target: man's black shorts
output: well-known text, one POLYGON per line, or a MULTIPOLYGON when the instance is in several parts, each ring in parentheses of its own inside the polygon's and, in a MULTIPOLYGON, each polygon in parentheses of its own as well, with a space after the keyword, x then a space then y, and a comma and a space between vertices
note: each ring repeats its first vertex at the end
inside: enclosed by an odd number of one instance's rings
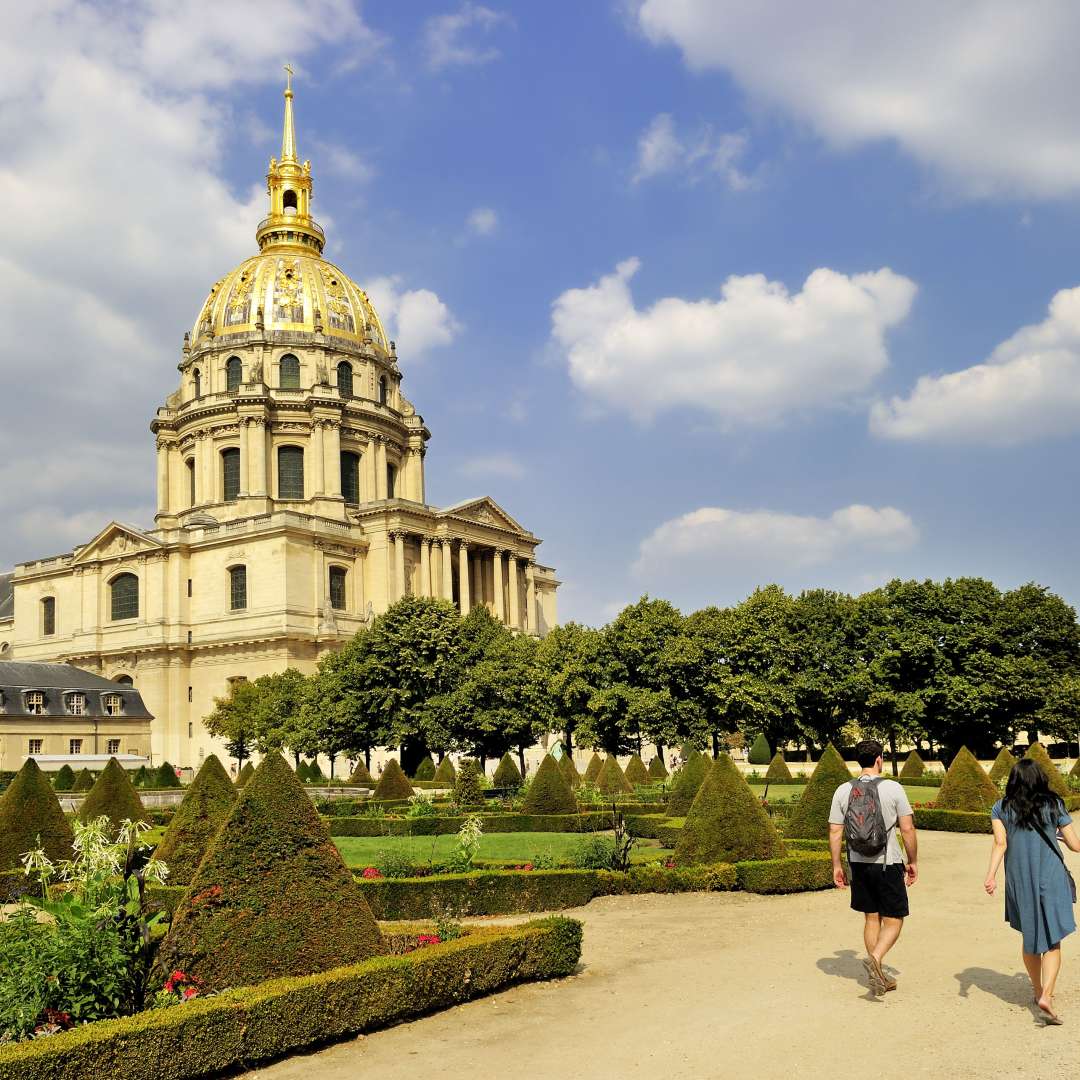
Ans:
POLYGON ((908 917, 909 909, 904 869, 902 864, 881 865, 852 862, 850 866, 851 872, 851 909, 865 913, 876 913, 884 917, 895 918, 908 917))

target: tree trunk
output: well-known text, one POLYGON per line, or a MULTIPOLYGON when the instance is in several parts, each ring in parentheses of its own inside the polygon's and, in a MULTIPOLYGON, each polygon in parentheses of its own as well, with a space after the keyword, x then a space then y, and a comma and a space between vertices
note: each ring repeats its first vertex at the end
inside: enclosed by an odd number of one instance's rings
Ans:
POLYGON ((718 758, 719 754, 719 738, 718 733, 714 731, 712 734, 712 756, 714 760, 718 758))
POLYGON ((299 752, 294 751, 294 771, 299 768, 301 760, 301 756, 299 752))
POLYGON ((567 727, 564 731, 563 736, 564 746, 568 754, 572 757, 574 748, 573 739, 573 728, 567 727))
POLYGON ((336 757, 336 754, 329 754, 328 756, 330 764, 330 781, 333 781, 334 777, 334 773, 336 757))
POLYGON ((371 747, 365 747, 364 753, 365 761, 365 766, 370 774, 371 760, 371 747))
POLYGON ((894 778, 898 776, 897 754, 896 745, 895 732, 890 730, 888 738, 892 763, 892 770, 894 778))
POLYGON ((520 746, 518 748, 518 757, 520 770, 522 778, 524 779, 526 772, 525 756, 524 747, 520 746))
POLYGON ((664 744, 660 743, 655 744, 656 753, 662 763, 664 762, 665 748, 664 744))

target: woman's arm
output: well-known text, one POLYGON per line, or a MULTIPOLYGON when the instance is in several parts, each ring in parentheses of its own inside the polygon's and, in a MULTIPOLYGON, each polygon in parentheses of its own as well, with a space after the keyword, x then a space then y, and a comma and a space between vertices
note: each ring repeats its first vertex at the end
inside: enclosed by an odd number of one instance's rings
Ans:
POLYGON ((1060 830, 1062 838, 1069 850, 1076 852, 1080 852, 1080 840, 1073 824, 1062 826, 1060 830))
POLYGON ((992 823, 993 831, 993 839, 989 865, 984 885, 987 894, 993 896, 996 890, 996 882, 997 874, 1005 855, 1007 847, 1007 838, 1005 826, 1000 820, 994 819, 992 823))

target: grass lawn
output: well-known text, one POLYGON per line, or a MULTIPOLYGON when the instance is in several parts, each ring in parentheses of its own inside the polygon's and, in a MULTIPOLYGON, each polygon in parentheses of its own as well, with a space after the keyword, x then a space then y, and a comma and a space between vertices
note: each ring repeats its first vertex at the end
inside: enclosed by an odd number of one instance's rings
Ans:
MULTIPOLYGON (((401 853, 417 865, 442 859, 456 847, 456 835, 443 835, 434 837, 338 837, 332 838, 348 866, 358 868, 373 865, 380 851, 401 853)), ((568 860, 582 839, 582 834, 531 832, 527 833, 492 833, 483 836, 477 858, 481 860, 501 860, 527 862, 541 855, 546 855, 556 860, 568 860)), ((633 854, 634 861, 648 861, 663 857, 668 853, 653 840, 639 840, 633 854)))

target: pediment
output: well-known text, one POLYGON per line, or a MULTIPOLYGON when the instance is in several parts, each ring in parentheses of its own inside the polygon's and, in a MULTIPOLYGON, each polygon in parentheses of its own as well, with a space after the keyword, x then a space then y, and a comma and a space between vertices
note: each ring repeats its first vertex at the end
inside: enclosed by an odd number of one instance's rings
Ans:
POLYGON ((473 521, 518 533, 526 536, 530 534, 491 498, 484 497, 479 499, 470 500, 445 509, 440 515, 473 521))
POLYGON ((158 551, 162 549, 162 545, 156 540, 136 528, 116 522, 112 522, 87 544, 77 550, 72 564, 77 564, 107 559, 124 557, 158 551))

